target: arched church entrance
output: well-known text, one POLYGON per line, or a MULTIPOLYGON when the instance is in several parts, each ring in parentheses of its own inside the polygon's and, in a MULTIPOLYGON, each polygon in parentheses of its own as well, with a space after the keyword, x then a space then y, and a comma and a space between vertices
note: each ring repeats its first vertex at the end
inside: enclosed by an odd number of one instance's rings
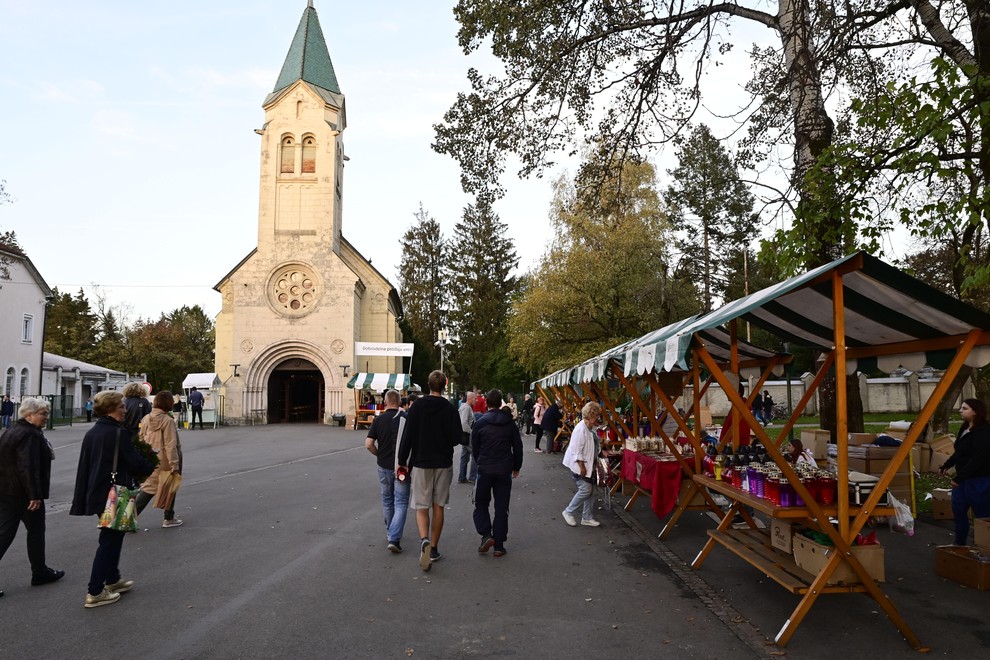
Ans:
POLYGON ((323 375, 316 365, 306 359, 295 358, 284 361, 274 368, 269 378, 268 387, 268 423, 322 423, 324 418, 325 402, 324 398, 325 384, 323 375))

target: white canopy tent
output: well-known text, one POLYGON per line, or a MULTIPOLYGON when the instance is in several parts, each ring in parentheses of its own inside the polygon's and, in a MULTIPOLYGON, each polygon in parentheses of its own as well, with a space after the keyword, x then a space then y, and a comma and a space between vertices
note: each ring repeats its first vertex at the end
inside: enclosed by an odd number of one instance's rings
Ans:
MULTIPOLYGON (((203 412, 203 425, 212 425, 215 429, 219 424, 219 403, 220 397, 219 392, 222 382, 216 373, 191 373, 186 376, 182 383, 182 388, 187 401, 191 391, 194 387, 204 395, 203 412)), ((191 409, 186 415, 191 419, 191 409)), ((188 421, 186 427, 188 428, 188 421)))

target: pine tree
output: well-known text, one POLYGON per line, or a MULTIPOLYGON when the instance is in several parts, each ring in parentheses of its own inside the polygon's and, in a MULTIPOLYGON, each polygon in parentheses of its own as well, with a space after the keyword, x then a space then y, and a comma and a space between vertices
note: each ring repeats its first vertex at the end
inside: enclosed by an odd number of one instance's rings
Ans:
POLYGON ((706 125, 702 124, 695 128, 691 135, 678 151, 679 166, 667 172, 676 182, 668 188, 667 199, 675 211, 675 225, 681 234, 680 250, 689 257, 696 277, 701 283, 704 312, 712 311, 714 297, 724 298, 729 283, 726 276, 729 257, 749 243, 755 232, 755 220, 752 213, 754 198, 740 178, 729 153, 712 134, 706 125))
POLYGON ((507 236, 507 227, 493 211, 487 202, 480 201, 466 207, 449 243, 450 296, 452 304, 449 316, 452 330, 460 339, 450 350, 452 375, 458 386, 487 388, 500 385, 506 387, 519 382, 519 372, 506 373, 504 357, 507 353, 507 321, 512 297, 518 286, 517 278, 511 275, 519 261, 513 243, 507 236))
POLYGON ((398 286, 403 304, 403 332, 405 340, 415 344, 413 371, 414 380, 424 386, 428 371, 439 364, 439 352, 434 345, 438 332, 445 325, 447 303, 444 279, 447 264, 446 245, 438 223, 421 205, 414 215, 415 223, 403 234, 398 286))

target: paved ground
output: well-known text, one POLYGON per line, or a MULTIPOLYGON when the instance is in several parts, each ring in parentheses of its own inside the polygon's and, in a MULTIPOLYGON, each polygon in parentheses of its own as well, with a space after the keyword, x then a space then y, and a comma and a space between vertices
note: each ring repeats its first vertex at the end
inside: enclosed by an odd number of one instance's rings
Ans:
MULTIPOLYGON (((69 572, 63 582, 31 588, 22 530, 0 565, 0 658, 84 658, 95 657, 192 658, 331 657, 336 658, 585 657, 596 652, 614 658, 650 657, 707 658, 773 657, 783 652, 768 644, 797 601, 730 554, 717 548, 699 573, 686 568, 713 522, 696 513, 686 519, 666 544, 654 541, 660 525, 643 501, 627 516, 600 510, 601 528, 568 528, 559 517, 574 488, 558 456, 529 454, 514 486, 506 557, 478 556, 467 486, 454 485, 441 547, 444 558, 427 574, 418 569, 413 517, 407 521, 406 554, 387 553, 373 458, 363 448, 364 433, 326 426, 262 426, 181 433, 187 469, 177 508, 186 525, 177 529, 161 529, 159 510, 147 509, 141 520, 147 530, 126 539, 121 567, 138 585, 117 604, 92 610, 81 607, 97 535, 95 521, 66 515, 84 425, 47 432, 56 450, 48 518, 49 564, 69 572)), ((914 539, 884 532, 890 596, 935 655, 976 656, 990 647, 990 629, 985 618, 986 595, 934 577, 930 544, 948 541, 948 529, 922 523, 914 539)), ((815 658, 854 653, 880 658, 914 656, 872 601, 862 596, 825 596, 785 651, 790 657, 815 658)))

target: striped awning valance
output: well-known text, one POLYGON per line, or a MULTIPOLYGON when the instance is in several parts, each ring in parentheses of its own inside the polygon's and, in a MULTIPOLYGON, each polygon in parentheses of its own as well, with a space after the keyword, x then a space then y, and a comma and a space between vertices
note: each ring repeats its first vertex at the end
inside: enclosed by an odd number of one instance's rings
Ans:
POLYGON ((411 379, 409 374, 379 373, 362 373, 364 372, 353 375, 347 385, 348 388, 357 389, 369 389, 375 391, 384 391, 389 389, 406 390, 410 389, 411 379))

